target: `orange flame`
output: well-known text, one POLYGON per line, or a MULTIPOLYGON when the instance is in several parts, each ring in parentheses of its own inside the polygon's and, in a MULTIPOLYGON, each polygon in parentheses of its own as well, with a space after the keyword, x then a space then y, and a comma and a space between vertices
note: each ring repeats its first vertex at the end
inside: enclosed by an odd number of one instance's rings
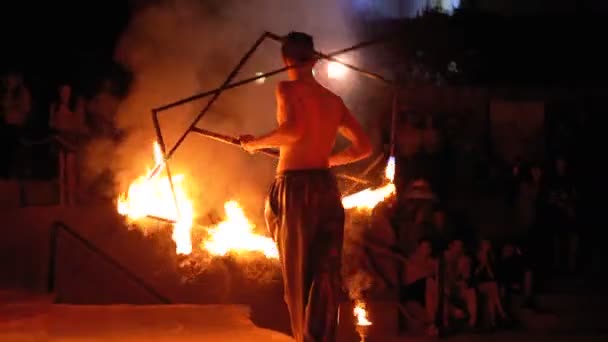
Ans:
POLYGON ((353 310, 354 316, 355 316, 357 320, 356 325, 359 326, 368 326, 372 325, 372 322, 368 320, 366 306, 364 302, 358 301, 355 306, 353 310))
MULTIPOLYGON (((192 244, 191 233, 195 215, 192 201, 187 194, 184 176, 180 174, 173 176, 175 201, 172 193, 168 177, 160 175, 164 165, 163 157, 159 146, 155 141, 153 146, 156 165, 159 169, 152 174, 155 168, 149 169, 145 176, 141 176, 131 183, 126 193, 120 194, 117 203, 117 211, 132 221, 137 221, 150 216, 174 221, 172 237, 176 244, 176 253, 188 255, 192 253, 192 244)), ((225 255, 230 252, 238 253, 259 251, 269 258, 278 259, 278 251, 272 239, 253 233, 254 225, 248 220, 240 206, 236 201, 229 201, 224 204, 226 219, 215 226, 205 228, 209 234, 209 238, 200 247, 213 255, 220 256, 225 255)))
MULTIPOLYGON (((120 194, 117 203, 117 209, 119 213, 126 216, 133 221, 152 216, 175 221, 172 237, 176 244, 177 254, 190 254, 192 251, 191 232, 194 215, 192 202, 187 194, 184 184, 184 176, 180 174, 174 176, 173 181, 175 193, 175 202, 171 189, 168 177, 162 176, 160 171, 151 177, 152 168, 148 170, 146 175, 138 178, 130 184, 127 192, 120 194)), ((155 161, 163 170, 164 162, 159 145, 155 142, 153 146, 155 161)))
POLYGON ((278 250, 273 240, 267 237, 257 235, 253 233, 255 226, 249 222, 242 209, 236 201, 230 201, 225 203, 224 207, 226 214, 226 220, 211 228, 208 231, 210 235, 209 239, 203 243, 202 247, 208 251, 213 255, 223 256, 231 252, 237 253, 258 251, 264 254, 268 258, 278 258, 278 250))
POLYGON ((373 189, 368 188, 356 193, 342 198, 342 203, 345 209, 349 209, 356 208, 362 210, 370 210, 376 207, 381 202, 396 193, 396 188, 393 182, 395 174, 395 159, 391 156, 388 161, 385 171, 385 177, 388 182, 387 184, 379 188, 373 189))

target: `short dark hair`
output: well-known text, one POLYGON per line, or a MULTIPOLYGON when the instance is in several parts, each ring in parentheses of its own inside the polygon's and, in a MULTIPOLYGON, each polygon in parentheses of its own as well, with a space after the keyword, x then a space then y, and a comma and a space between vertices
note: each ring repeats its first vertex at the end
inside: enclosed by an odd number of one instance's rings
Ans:
POLYGON ((432 247, 433 243, 433 242, 431 238, 427 237, 423 237, 418 240, 418 245, 420 245, 424 243, 429 243, 432 247))
POLYGON ((305 33, 299 32, 291 32, 283 38, 282 47, 281 51, 284 57, 300 63, 309 62, 315 60, 315 55, 313 37, 305 33))

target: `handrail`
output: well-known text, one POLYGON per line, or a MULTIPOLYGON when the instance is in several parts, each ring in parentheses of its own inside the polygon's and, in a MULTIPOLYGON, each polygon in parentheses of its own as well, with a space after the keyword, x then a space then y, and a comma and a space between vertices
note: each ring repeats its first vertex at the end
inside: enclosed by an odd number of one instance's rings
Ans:
POLYGON ((71 151, 75 151, 77 148, 72 144, 67 141, 57 134, 50 134, 42 138, 38 139, 19 138, 19 141, 22 146, 26 146, 28 147, 36 145, 52 144, 52 143, 56 144, 61 148, 65 150, 71 151))
POLYGON ((69 227, 64 222, 56 221, 51 225, 50 248, 50 252, 48 274, 48 281, 47 285, 48 292, 53 292, 55 289, 56 267, 57 251, 57 242, 59 234, 62 231, 67 233, 73 238, 81 243, 85 247, 99 256, 126 276, 144 289, 161 303, 166 304, 170 304, 171 302, 167 297, 161 294, 139 277, 122 265, 115 259, 104 252, 99 248, 69 227))

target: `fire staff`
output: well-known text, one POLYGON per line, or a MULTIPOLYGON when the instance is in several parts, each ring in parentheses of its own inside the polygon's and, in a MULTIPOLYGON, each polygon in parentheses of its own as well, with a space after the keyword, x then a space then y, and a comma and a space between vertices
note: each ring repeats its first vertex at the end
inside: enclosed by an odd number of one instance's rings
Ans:
POLYGON ((267 148, 279 148, 280 154, 276 177, 269 191, 266 203, 265 216, 268 228, 278 247, 283 273, 285 298, 289 311, 293 335, 298 342, 335 341, 338 309, 337 296, 341 289, 340 278, 341 251, 343 242, 344 214, 340 193, 334 175, 329 171, 330 167, 356 162, 369 156, 372 150, 370 139, 339 97, 316 82, 312 72, 317 56, 314 51, 313 38, 305 33, 292 32, 283 39, 282 56, 285 64, 290 68, 288 72, 289 80, 280 83, 276 90, 278 128, 267 134, 256 138, 250 135, 240 136, 241 146, 250 153, 267 148), (339 133, 351 142, 348 148, 332 154, 336 138, 339 133))

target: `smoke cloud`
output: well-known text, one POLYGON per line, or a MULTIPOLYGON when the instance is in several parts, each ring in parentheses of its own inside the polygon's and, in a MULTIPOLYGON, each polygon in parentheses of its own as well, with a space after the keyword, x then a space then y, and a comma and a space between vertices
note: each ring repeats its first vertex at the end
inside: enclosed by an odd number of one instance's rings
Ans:
MULTIPOLYGON (((164 0, 150 2, 138 8, 116 49, 115 59, 133 72, 133 83, 129 95, 119 106, 116 121, 118 127, 128 132, 127 138, 114 152, 112 168, 117 177, 119 191, 124 191, 129 183, 152 166, 152 143, 155 139, 150 109, 219 86, 241 57, 262 33, 269 31, 282 35, 294 30, 307 32, 314 36, 317 49, 324 51, 337 50, 356 42, 343 1, 309 0, 264 0, 250 1, 234 0, 214 1, 192 0, 164 0)), ((234 147, 215 142, 191 133, 170 161, 173 174, 184 174, 196 205, 195 211, 200 217, 214 209, 220 211, 225 200, 234 199, 240 202, 252 219, 260 219, 266 189, 274 174, 275 161, 265 156, 251 156, 234 147)), ((232 135, 264 133, 275 126, 274 86, 285 76, 267 78, 263 84, 252 84, 225 92, 199 124, 200 127, 232 135)), ((166 144, 170 148, 204 106, 208 98, 160 113, 161 124, 166 144)), ((236 78, 243 79, 281 66, 279 43, 269 40, 262 45, 236 78)), ((101 160, 107 160, 107 154, 101 160)))

